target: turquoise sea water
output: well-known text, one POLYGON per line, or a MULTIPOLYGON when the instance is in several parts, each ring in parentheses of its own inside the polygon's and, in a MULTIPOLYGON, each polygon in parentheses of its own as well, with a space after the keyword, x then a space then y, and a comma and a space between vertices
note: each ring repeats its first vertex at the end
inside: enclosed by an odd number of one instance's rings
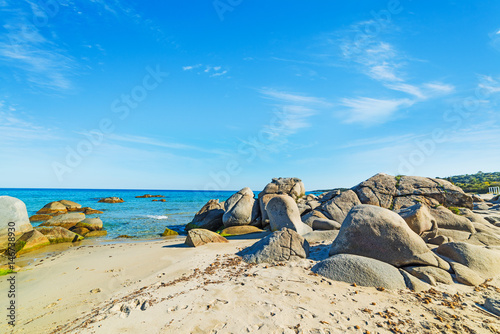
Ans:
MULTIPOLYGON (((189 223, 195 214, 208 200, 213 198, 224 201, 232 195, 235 191, 223 191, 213 192, 168 190, 164 191, 154 190, 99 190, 77 189, 0 189, 0 195, 6 195, 18 198, 26 204, 29 216, 33 215, 47 203, 64 199, 76 202, 83 206, 103 211, 104 214, 92 215, 88 217, 101 217, 104 227, 108 232, 107 239, 112 239, 124 234, 141 238, 156 238, 168 227, 179 232, 183 232, 185 224, 189 223), (116 204, 98 203, 98 199, 112 196, 123 198, 125 202, 116 204), (134 198, 143 194, 164 195, 167 202, 153 202, 153 198, 134 198)), ((41 223, 33 223, 34 227, 41 223)))

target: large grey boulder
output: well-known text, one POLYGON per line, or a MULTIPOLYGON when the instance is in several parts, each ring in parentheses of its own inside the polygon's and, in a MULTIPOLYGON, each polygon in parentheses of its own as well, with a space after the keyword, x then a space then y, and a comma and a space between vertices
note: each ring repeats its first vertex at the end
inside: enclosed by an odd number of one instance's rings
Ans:
POLYGON ((353 188, 352 188, 356 193, 363 204, 368 204, 386 208, 390 208, 393 202, 393 198, 397 195, 397 188, 398 180, 393 176, 382 173, 380 173, 362 182, 353 188))
POLYGON ((16 234, 27 232, 33 230, 33 228, 30 222, 27 211, 26 206, 23 201, 13 197, 7 196, 0 196, 0 236, 7 235, 9 228, 13 228, 16 234))
POLYGON ((494 233, 488 232, 481 232, 483 231, 476 233, 471 235, 467 241, 466 242, 482 246, 500 246, 500 239, 499 235, 494 233))
POLYGON ((341 224, 333 220, 327 219, 316 219, 312 222, 312 226, 311 226, 313 230, 339 230, 341 226, 341 224))
POLYGON ((382 287, 388 289, 402 289, 406 288, 405 281, 398 269, 384 262, 362 256, 347 254, 338 254, 320 262, 313 267, 312 271, 333 280, 356 284, 361 286, 376 287, 382 287))
POLYGON ((242 256, 243 260, 249 263, 271 263, 281 261, 287 261, 305 258, 309 255, 309 244, 303 237, 293 230, 284 227, 282 230, 276 231, 257 242, 251 246, 238 253, 238 255, 242 256))
POLYGON ((207 229, 212 231, 216 231, 223 226, 222 218, 224 213, 224 203, 219 203, 219 199, 211 199, 198 211, 191 222, 186 225, 185 230, 188 231, 195 228, 207 229))
POLYGON ((472 286, 477 286, 484 283, 485 279, 481 277, 478 273, 459 263, 451 261, 450 264, 455 274, 456 281, 460 283, 472 286))
POLYGON ((347 190, 329 201, 325 203, 320 207, 327 217, 328 218, 337 222, 342 223, 349 212, 354 206, 361 204, 359 199, 355 192, 351 190, 347 190))
POLYGON ((50 242, 52 244, 56 243, 73 242, 80 241, 84 239, 81 235, 75 233, 59 226, 54 226, 52 227, 37 227, 36 230, 43 234, 50 242))
POLYGON ((57 202, 51 202, 47 204, 41 209, 36 213, 39 214, 46 214, 51 215, 58 214, 62 214, 67 212, 67 207, 61 203, 56 201, 57 202))
POLYGON ((425 234, 423 233, 437 230, 437 225, 436 221, 430 212, 428 206, 418 203, 410 207, 396 211, 406 222, 411 229, 416 233, 420 235, 425 234))
POLYGON ((369 257, 391 264, 398 267, 412 265, 425 265, 438 266, 447 269, 446 264, 430 251, 423 239, 413 231, 410 228, 401 216, 392 211, 377 206, 367 205, 358 205, 351 210, 342 225, 339 234, 331 246, 330 251, 330 255, 342 254, 351 254, 369 257))
POLYGON ((398 196, 420 196, 433 199, 437 201, 444 206, 449 207, 463 207, 472 209, 473 205, 473 201, 471 196, 467 194, 460 188, 447 181, 442 179, 413 176, 402 176, 399 181, 398 188, 398 196))
POLYGON ((68 229, 74 226, 78 223, 83 221, 86 217, 85 214, 76 212, 70 212, 72 213, 68 213, 56 216, 50 219, 44 223, 39 226, 59 226, 68 229))
POLYGON ((14 246, 17 254, 21 254, 30 251, 43 247, 50 244, 48 238, 38 231, 36 229, 23 233, 16 241, 14 246))
POLYGON ((187 246, 196 247, 206 244, 211 243, 228 243, 227 239, 212 231, 204 229, 190 229, 188 233, 185 243, 187 246))
POLYGON ((82 205, 73 201, 67 200, 60 200, 58 202, 65 206, 68 210, 69 211, 77 210, 82 208, 82 205))
POLYGON ((500 275, 500 251, 488 249, 485 247, 462 242, 453 242, 440 245, 435 251, 442 256, 459 263, 474 271, 484 278, 492 278, 500 275))
POLYGON ((490 222, 483 217, 485 216, 475 213, 469 209, 465 208, 458 208, 460 215, 470 220, 471 222, 476 223, 488 224, 490 222))
POLYGON ((103 223, 101 219, 99 218, 87 218, 82 221, 76 224, 75 227, 85 228, 89 230, 90 231, 102 230, 103 228, 103 223))
POLYGON ((402 269, 399 269, 399 270, 401 274, 404 278, 405 282, 407 288, 415 292, 427 291, 433 287, 427 283, 426 283, 414 276, 410 274, 406 271, 402 269))
MULTIPOLYGON (((437 234, 437 236, 442 236, 452 240, 453 241, 468 241, 472 234, 470 232, 466 231, 455 230, 447 229, 438 229, 437 234)), ((426 241, 430 241, 427 238, 426 241)))
POLYGON ((317 210, 313 210, 301 216, 301 220, 307 225, 311 227, 315 219, 328 219, 321 211, 317 210))
POLYGON ((412 206, 420 202, 431 206, 441 204, 447 207, 464 207, 472 209, 473 205, 472 197, 463 192, 463 190, 449 182, 441 179, 430 178, 414 176, 399 176, 395 177, 387 174, 380 173, 352 188, 356 193, 363 204, 370 204, 392 209, 399 209, 412 206))
POLYGON ((325 192, 317 196, 317 198, 316 198, 321 204, 327 202, 337 196, 341 194, 341 192, 339 189, 335 189, 327 192, 325 192))
POLYGON ((279 196, 279 194, 265 194, 263 195, 259 194, 258 199, 261 216, 262 225, 264 226, 269 225, 269 217, 266 210, 267 203, 273 198, 279 196))
POLYGON ((410 266, 408 267, 404 267, 404 269, 414 276, 433 286, 436 286, 438 282, 446 284, 453 284, 453 279, 449 272, 439 268, 430 266, 410 266))
POLYGON ((454 230, 465 231, 471 233, 475 233, 476 231, 471 221, 465 217, 454 213, 447 208, 440 206, 436 208, 430 208, 430 213, 436 222, 439 229, 449 229, 454 230))
POLYGON ((309 226, 314 230, 339 230, 341 225, 341 224, 333 220, 329 219, 319 211, 315 210, 308 213, 301 217, 302 221, 309 226))
POLYGON ((266 210, 269 216, 271 231, 277 231, 283 228, 288 228, 293 230, 302 235, 312 231, 312 228, 303 223, 300 216, 296 202, 288 195, 278 195, 270 200, 266 206, 266 210))
POLYGON ((305 196, 305 188, 303 183, 300 179, 296 178, 273 178, 271 183, 267 184, 261 193, 259 193, 259 198, 267 194, 272 194, 287 195, 291 197, 295 200, 305 196))
POLYGON ((248 225, 245 225, 241 226, 233 226, 225 228, 221 231, 220 230, 220 235, 224 237, 233 236, 246 235, 256 233, 270 233, 265 231, 254 226, 248 225))
POLYGON ((249 225, 259 217, 259 211, 258 202, 254 198, 254 194, 250 188, 246 187, 231 196, 225 203, 225 212, 222 217, 223 225, 226 227, 234 226, 249 225))
POLYGON ((25 204, 20 200, 16 198, 8 196, 0 196, 0 252, 1 252, 8 248, 9 242, 9 229, 13 229, 14 238, 19 238, 23 233, 32 231, 33 228, 30 222, 25 204))

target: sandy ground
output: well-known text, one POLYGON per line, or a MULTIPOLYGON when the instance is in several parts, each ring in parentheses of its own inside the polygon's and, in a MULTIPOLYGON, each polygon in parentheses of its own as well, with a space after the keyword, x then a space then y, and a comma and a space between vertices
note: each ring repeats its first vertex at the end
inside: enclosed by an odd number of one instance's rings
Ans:
MULTIPOLYGON (((18 260, 25 267, 17 276, 17 324, 13 329, 7 325, 4 314, 0 319, 0 332, 7 333, 261 333, 500 333, 500 318, 485 312, 480 306, 488 296, 500 297, 500 280, 492 281, 477 289, 463 285, 439 286, 432 291, 417 293, 406 290, 393 291, 354 286, 316 276, 309 271, 314 262, 327 256, 328 245, 313 245, 311 259, 279 265, 248 265, 234 255, 239 249, 251 245, 256 240, 234 239, 227 244, 211 244, 196 248, 185 248, 182 238, 143 242, 108 244, 80 244, 61 252, 53 248, 51 252, 28 254, 18 260)), ((8 284, 5 276, 0 278, 1 310, 6 309, 8 284)))

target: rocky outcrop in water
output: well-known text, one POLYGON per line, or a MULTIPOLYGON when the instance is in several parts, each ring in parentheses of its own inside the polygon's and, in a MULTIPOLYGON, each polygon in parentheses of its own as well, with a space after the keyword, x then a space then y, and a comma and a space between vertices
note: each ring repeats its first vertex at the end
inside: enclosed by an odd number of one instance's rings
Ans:
POLYGON ((108 198, 103 198, 98 201, 100 203, 112 203, 110 204, 118 203, 122 203, 125 201, 121 198, 115 197, 106 197, 108 198))

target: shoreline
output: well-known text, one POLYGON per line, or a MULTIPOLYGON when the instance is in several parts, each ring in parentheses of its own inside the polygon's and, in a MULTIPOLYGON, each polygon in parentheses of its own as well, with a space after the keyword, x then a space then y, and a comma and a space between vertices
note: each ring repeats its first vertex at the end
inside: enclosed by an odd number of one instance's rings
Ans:
MULTIPOLYGON (((18 255, 15 261, 15 265, 19 266, 22 268, 33 263, 65 252, 73 248, 93 246, 142 243, 164 241, 176 241, 183 242, 187 235, 179 235, 177 236, 169 236, 153 238, 120 238, 116 239, 94 238, 90 238, 79 241, 71 242, 65 242, 52 244, 18 255)), ((0 266, 7 264, 8 260, 7 258, 2 256, 0 259, 0 266)))

